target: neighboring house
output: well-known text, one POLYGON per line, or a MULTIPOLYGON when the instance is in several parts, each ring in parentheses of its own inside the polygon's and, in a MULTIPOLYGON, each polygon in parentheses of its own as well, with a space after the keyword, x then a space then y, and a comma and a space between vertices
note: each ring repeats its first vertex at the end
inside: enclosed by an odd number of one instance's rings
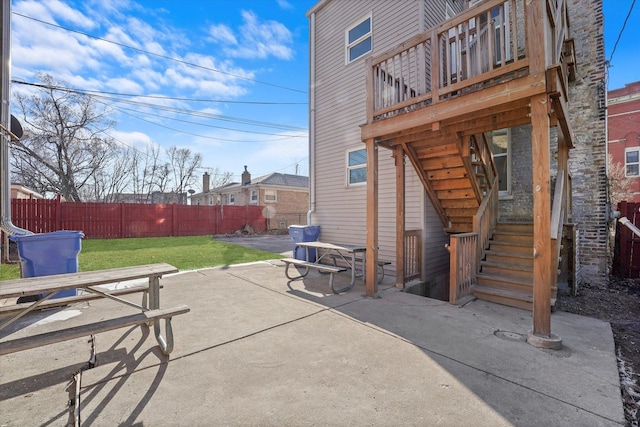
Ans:
POLYGON ((276 173, 272 173, 252 180, 250 173, 245 166, 240 183, 231 183, 218 188, 210 189, 210 177, 208 173, 203 174, 203 192, 194 194, 190 197, 192 205, 233 205, 237 206, 256 205, 264 206, 264 215, 267 219, 267 229, 285 231, 290 225, 299 224, 306 224, 306 218, 309 207, 309 178, 304 176, 276 173))
POLYGON ((629 195, 620 201, 640 203, 640 81, 627 84, 622 88, 609 91, 607 103, 608 135, 608 151, 612 159, 612 163, 621 165, 620 174, 625 176, 613 177, 618 179, 623 178, 627 185, 626 192, 629 195))
POLYGON ((20 184, 11 184, 11 198, 20 199, 44 199, 44 196, 20 184))
POLYGON ((187 193, 164 192, 155 191, 148 195, 146 194, 120 193, 113 195, 113 203, 130 203, 153 204, 187 204, 187 193))
POLYGON ((534 310, 533 336, 550 337, 550 308, 560 279, 554 274, 562 266, 565 279, 570 264, 575 281, 604 282, 607 270, 606 245, 606 206, 603 20, 601 0, 559 1, 551 9, 546 2, 515 0, 503 1, 419 0, 378 1, 320 0, 307 14, 310 21, 310 177, 311 223, 321 226, 321 240, 351 244, 367 244, 367 295, 373 297, 377 292, 375 260, 391 260, 398 288, 417 275, 428 284, 429 294, 455 302, 472 292, 476 297, 534 310), (561 249, 565 265, 558 264, 561 249))

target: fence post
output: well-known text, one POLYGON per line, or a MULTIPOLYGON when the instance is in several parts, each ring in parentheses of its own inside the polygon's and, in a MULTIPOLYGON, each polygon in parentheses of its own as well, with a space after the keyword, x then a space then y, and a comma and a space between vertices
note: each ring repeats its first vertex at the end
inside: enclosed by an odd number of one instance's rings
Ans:
POLYGON ((177 206, 179 206, 175 203, 173 203, 172 206, 172 235, 175 237, 179 236, 178 231, 178 211, 177 206))
POLYGON ((51 231, 61 230, 62 228, 62 220, 61 215, 62 217, 61 208, 61 195, 57 194, 55 206, 55 229, 51 231))
POLYGON ((121 201, 120 206, 120 235, 121 239, 126 237, 125 228, 125 223, 126 225, 125 218, 126 220, 125 211, 125 203, 121 201))

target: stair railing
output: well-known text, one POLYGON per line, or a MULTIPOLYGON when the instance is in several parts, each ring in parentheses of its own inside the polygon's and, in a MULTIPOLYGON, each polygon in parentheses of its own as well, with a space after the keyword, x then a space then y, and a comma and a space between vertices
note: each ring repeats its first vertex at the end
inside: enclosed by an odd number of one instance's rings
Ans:
MULTIPOLYGON (((555 261, 552 259, 552 267, 557 268, 560 262, 560 257, 561 245, 564 221, 567 203, 567 198, 565 192, 565 171, 562 169, 558 169, 554 191, 554 197, 551 216, 551 231, 550 235, 551 239, 551 253, 555 255, 555 261)), ((552 274, 552 287, 557 286, 557 274, 552 274)))

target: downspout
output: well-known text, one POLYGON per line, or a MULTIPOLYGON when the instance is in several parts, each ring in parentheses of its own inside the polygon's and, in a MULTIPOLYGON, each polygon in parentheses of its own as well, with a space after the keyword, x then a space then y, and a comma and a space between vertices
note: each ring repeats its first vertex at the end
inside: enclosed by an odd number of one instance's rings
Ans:
POLYGON ((310 13, 309 46, 309 133, 309 186, 310 209, 307 214, 307 225, 312 225, 312 215, 315 211, 316 207, 315 158, 315 112, 316 107, 315 102, 315 80, 316 76, 315 69, 315 12, 310 13))
POLYGON ((30 231, 19 228, 13 225, 11 219, 11 205, 9 147, 11 139, 11 133, 5 130, 11 131, 10 98, 10 78, 11 58, 10 54, 11 42, 11 0, 2 0, 1 20, 2 24, 2 29, 1 33, 2 41, 2 51, 1 55, 2 61, 0 72, 1 82, 1 90, 0 123, 2 127, 0 145, 0 228, 8 235, 19 235, 32 234, 30 231))

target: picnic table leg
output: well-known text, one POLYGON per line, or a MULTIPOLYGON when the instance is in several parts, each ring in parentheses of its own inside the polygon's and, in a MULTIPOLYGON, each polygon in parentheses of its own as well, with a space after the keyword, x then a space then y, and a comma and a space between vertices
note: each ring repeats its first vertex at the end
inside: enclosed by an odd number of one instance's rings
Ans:
POLYGON ((287 262, 285 262, 286 265, 285 270, 285 274, 288 279, 292 280, 296 280, 304 277, 308 274, 310 270, 308 267, 303 267, 305 268, 305 272, 304 273, 299 275, 300 276, 291 277, 289 273, 289 268, 291 264, 287 262))
MULTIPOLYGON (((160 319, 154 319, 153 324, 154 334, 157 341, 163 354, 168 355, 172 352, 174 344, 171 322, 171 318, 168 317, 164 319, 165 321, 165 334, 166 338, 161 334, 160 319)), ((160 294, 159 277, 155 276, 149 278, 149 298, 148 302, 149 304, 148 308, 152 310, 160 308, 160 294)))

